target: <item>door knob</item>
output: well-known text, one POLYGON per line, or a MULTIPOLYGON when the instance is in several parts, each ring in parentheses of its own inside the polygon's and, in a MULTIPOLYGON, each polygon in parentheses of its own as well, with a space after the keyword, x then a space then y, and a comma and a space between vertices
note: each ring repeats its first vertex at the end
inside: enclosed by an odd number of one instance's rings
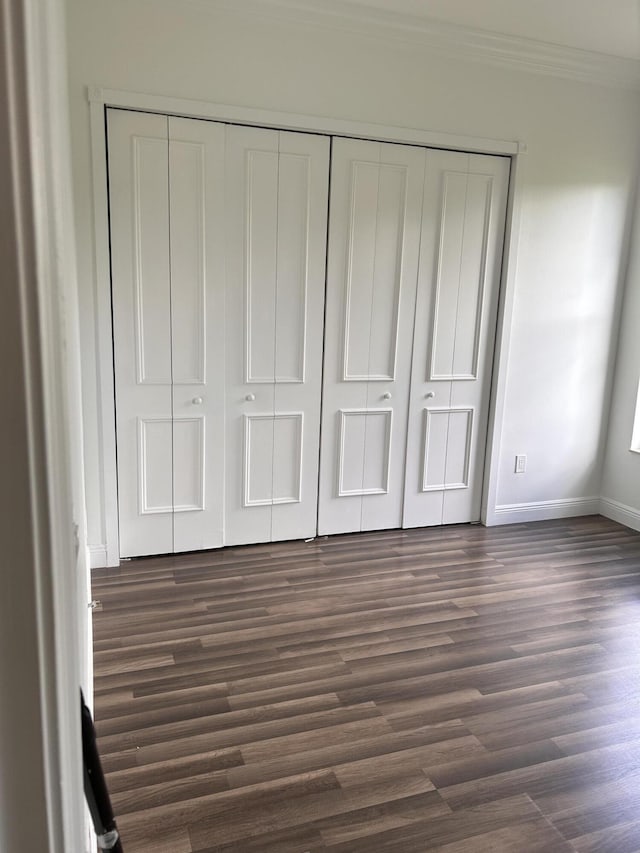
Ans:
POLYGON ((201 405, 203 402, 203 398, 199 396, 197 396, 192 399, 192 403, 195 405, 201 405))
POLYGON ((251 393, 250 393, 246 395, 245 399, 246 401, 251 402, 255 401, 255 394, 251 393))
POLYGON ((384 392, 382 396, 382 399, 387 399, 385 400, 391 399, 392 395, 391 392, 387 391, 388 392, 384 392))
POLYGON ((430 391, 426 393, 425 398, 430 399, 435 397, 435 392, 431 391, 430 391))

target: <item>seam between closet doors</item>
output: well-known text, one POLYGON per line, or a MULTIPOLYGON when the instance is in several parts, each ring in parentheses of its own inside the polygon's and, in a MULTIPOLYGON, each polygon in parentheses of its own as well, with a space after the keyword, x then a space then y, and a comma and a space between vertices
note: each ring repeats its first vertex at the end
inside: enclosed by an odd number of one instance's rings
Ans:
POLYGON ((275 457, 276 401, 278 384, 277 379, 278 325, 279 259, 280 194, 280 173, 281 139, 282 131, 277 131, 276 185, 275 211, 276 215, 275 248, 274 312, 273 329, 274 342, 273 359, 273 376, 272 407, 273 412, 272 425, 271 470, 271 496, 269 537, 271 542, 273 541, 273 530, 275 499, 274 495, 275 475, 275 457))
MULTIPOLYGON (((376 254, 374 254, 374 261, 372 275, 372 288, 369 312, 369 327, 367 361, 367 375, 365 405, 367 412, 364 421, 364 435, 362 457, 362 477, 361 488, 364 493, 365 472, 367 453, 367 435, 370 404, 371 382, 370 376, 372 355, 371 351, 373 318, 376 284, 376 254)), ((380 176, 382 164, 382 152, 381 143, 377 143, 378 167, 377 172, 376 211, 374 235, 374 248, 377 244, 380 207, 380 176)), ((360 494, 360 531, 362 531, 366 494, 360 494)), ((391 441, 391 432, 389 438, 389 445, 391 441)), ((387 452, 391 452, 391 446, 387 452)))
MULTIPOLYGON (((406 406, 406 422, 404 452, 405 463, 403 467, 401 505, 400 529, 404 529, 404 517, 407 482, 407 467, 406 463, 410 429, 411 425, 412 395, 412 382, 414 366, 416 331, 418 319, 418 302, 422 254, 422 237, 424 221, 424 203, 430 153, 431 149, 424 148, 422 180, 422 189, 420 206, 419 237, 418 253, 416 267, 411 342, 409 361, 409 385, 406 406)), ((398 339, 396 335, 396 360, 397 356, 398 339)))
MULTIPOLYGON (((466 159, 465 192, 464 196, 462 229, 460 255, 458 262, 458 277, 456 297, 456 308, 454 320, 454 327, 451 370, 451 376, 454 377, 455 358, 458 333, 458 313, 460 302, 460 297, 462 266, 467 219, 466 208, 468 197, 470 160, 470 156, 467 152, 466 159)), ((449 440, 451 413, 454 383, 453 377, 450 382, 448 403, 449 409, 446 432, 443 485, 440 521, 440 526, 443 526, 445 503, 447 492, 447 466, 449 451, 449 440)))
POLYGON ((333 149, 334 136, 329 136, 329 147, 327 179, 326 221, 325 232, 325 254, 323 316, 321 365, 320 370, 320 393, 318 454, 316 501, 315 536, 319 536, 320 493, 321 469, 323 440, 323 429, 325 410, 324 388, 325 382, 325 360, 327 325, 327 306, 329 263, 329 231, 332 188, 333 149))
POLYGON ((172 508, 172 553, 175 553, 176 538, 175 533, 176 520, 175 513, 176 498, 175 491, 175 406, 174 383, 174 362, 173 358, 174 350, 173 319, 172 245, 171 210, 171 151, 170 128, 170 118, 167 114, 166 119, 167 158, 167 186, 168 238, 169 274, 169 324, 170 346, 170 399, 171 421, 171 486, 172 508))

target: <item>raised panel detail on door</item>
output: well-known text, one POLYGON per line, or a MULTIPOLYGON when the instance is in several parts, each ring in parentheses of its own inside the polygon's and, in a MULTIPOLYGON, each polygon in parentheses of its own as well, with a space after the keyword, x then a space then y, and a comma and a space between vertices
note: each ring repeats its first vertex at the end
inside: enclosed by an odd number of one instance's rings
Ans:
POLYGON ((432 409, 424 409, 425 424, 424 458, 422 488, 423 492, 448 489, 468 488, 469 484, 469 464, 473 423, 473 409, 432 409))
POLYGON ((225 544, 236 544, 313 536, 316 529, 319 432, 329 143, 325 137, 231 126, 227 131, 226 162, 226 323, 228 331, 225 532, 225 544))
POLYGON ((246 383, 304 382, 305 349, 307 305, 311 160, 309 156, 273 151, 248 150, 247 155, 247 181, 245 295, 245 346, 246 383), (287 334, 281 337, 274 333, 275 328, 287 329, 287 334))
POLYGON ((480 329, 484 300, 485 268, 493 176, 446 171, 443 175, 437 276, 429 370, 429 380, 477 380, 480 329))
POLYGON ((340 410, 340 437, 338 465, 338 497, 357 495, 387 494, 389 490, 389 474, 392 425, 392 409, 362 410, 340 410))
POLYGON ((308 268, 310 239, 318 240, 318 235, 310 235, 311 182, 313 165, 311 156, 281 151, 279 157, 279 184, 287 191, 280 194, 278 200, 278 285, 275 303, 276 318, 275 361, 275 382, 280 383, 303 383, 305 379, 305 362, 307 319, 307 294, 310 274, 312 283, 317 287, 315 272, 308 268), (277 333, 286 330, 286 335, 277 333))
POLYGON ((132 244, 134 254, 135 320, 136 348, 139 384, 171 384, 171 354, 169 345, 170 317, 168 310, 169 288, 166 251, 158 250, 158 235, 168 233, 168 214, 166 176, 167 146, 166 138, 160 139, 134 135, 132 139, 133 149, 132 171, 134 215, 132 244))
POLYGON ((303 455, 303 435, 304 413, 288 413, 278 412, 274 417, 274 430, 273 453, 274 464, 273 473, 273 503, 278 505, 287 504, 296 504, 301 502, 303 455))
POLYGON ((272 413, 262 414, 244 415, 244 507, 272 505, 273 491, 273 462, 274 418, 272 413))
POLYGON ((402 254, 408 170, 406 166, 353 161, 351 165, 351 212, 347 237, 349 248, 346 284, 344 346, 344 381, 391 381, 395 378, 402 254))
MULTIPOLYGON (((206 336, 207 332, 206 293, 207 280, 206 273, 206 237, 207 213, 206 148, 204 142, 193 142, 171 138, 170 142, 171 196, 171 266, 172 306, 171 319, 173 344, 172 357, 173 385, 203 385, 206 381, 206 336)), ((172 122, 169 126, 174 133, 194 128, 193 123, 172 122)), ((201 129, 201 124, 195 123, 196 132, 201 129)))
POLYGON ((245 367, 246 383, 273 383, 275 367, 275 322, 277 279, 278 191, 278 150, 266 151, 248 149, 246 153, 246 210, 244 250, 246 256, 245 269, 245 313, 244 334, 246 346, 245 367))
POLYGON ((407 472, 402 526, 411 527, 477 521, 480 514, 491 374, 497 312, 509 170, 508 158, 429 150, 426 168, 420 260, 416 305, 414 347, 407 439, 407 472))
MULTIPOLYGON (((174 512, 201 512, 205 510, 205 443, 206 423, 205 416, 189 417, 175 418, 173 425, 173 451, 175 459, 180 461, 174 467, 174 487, 173 492, 174 512)), ((214 484, 210 484, 210 488, 214 488, 214 484)))
POLYGON ((299 503, 301 499, 303 413, 280 413, 274 416, 270 414, 245 415, 244 486, 244 507, 292 503, 299 503))
POLYGON ((425 149, 356 140, 335 139, 333 147, 328 257, 319 514, 318 530, 321 534, 401 527, 405 458, 406 429, 425 154, 425 149))
POLYGON ((111 258, 118 467, 118 505, 121 555, 125 557, 173 551, 172 442, 171 308, 169 245, 168 126, 166 117, 122 111, 108 110, 109 163, 109 196, 111 231, 111 258))
POLYGON ((173 481, 171 461, 172 455, 173 425, 172 418, 163 418, 138 418, 138 462, 137 467, 139 479, 138 499, 139 513, 142 515, 162 513, 171 513, 173 508, 173 481))

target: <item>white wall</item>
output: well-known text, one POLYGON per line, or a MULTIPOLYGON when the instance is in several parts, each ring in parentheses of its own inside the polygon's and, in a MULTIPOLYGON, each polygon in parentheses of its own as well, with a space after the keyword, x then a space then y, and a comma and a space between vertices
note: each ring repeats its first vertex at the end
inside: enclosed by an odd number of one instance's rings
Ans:
POLYGON ((631 186, 638 150, 640 107, 635 93, 453 60, 417 45, 248 16, 217 10, 210 3, 167 0, 69 0, 70 84, 82 310, 87 480, 90 542, 99 546, 104 540, 95 375, 94 290, 87 85, 471 135, 524 140, 527 144, 519 255, 497 504, 505 505, 588 498, 599 494, 603 443, 603 411, 608 400, 620 279, 631 186), (522 476, 512 473, 515 453, 528 454, 528 472, 522 476))
POLYGON ((640 197, 639 192, 632 238, 632 249, 629 265, 624 299, 614 386, 613 391, 602 486, 603 512, 621 522, 640 530, 640 453, 630 452, 632 433, 640 376, 640 197))

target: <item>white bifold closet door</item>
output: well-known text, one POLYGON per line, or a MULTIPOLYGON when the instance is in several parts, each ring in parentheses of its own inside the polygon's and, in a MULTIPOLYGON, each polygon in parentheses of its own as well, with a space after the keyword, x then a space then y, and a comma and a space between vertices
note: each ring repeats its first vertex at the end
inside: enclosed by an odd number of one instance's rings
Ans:
POLYGON ((325 137, 230 127, 213 122, 108 110, 108 134, 120 549, 122 556, 213 548, 225 545, 314 535, 316 519, 329 142, 325 137))
POLYGON ((243 127, 228 127, 226 148, 227 308, 227 368, 226 491, 225 544, 236 544, 313 537, 316 531, 321 390, 329 141, 327 137, 243 127))
POLYGON ((124 111, 108 110, 109 174, 120 544, 121 557, 216 547, 223 544, 223 492, 215 486, 223 479, 224 398, 224 304, 223 249, 224 125, 124 111))
POLYGON ((336 139, 333 144, 327 282, 321 464, 318 528, 320 534, 402 527, 402 518, 407 422, 417 273, 419 257, 425 149, 359 140, 336 139))
POLYGON ((490 393, 509 176, 509 158, 441 151, 427 152, 420 261, 416 307, 407 442, 403 528, 479 521, 480 517, 490 393))
POLYGON ((335 140, 332 164, 319 517, 320 534, 474 521, 479 518, 508 179, 508 159, 360 141, 335 140))

